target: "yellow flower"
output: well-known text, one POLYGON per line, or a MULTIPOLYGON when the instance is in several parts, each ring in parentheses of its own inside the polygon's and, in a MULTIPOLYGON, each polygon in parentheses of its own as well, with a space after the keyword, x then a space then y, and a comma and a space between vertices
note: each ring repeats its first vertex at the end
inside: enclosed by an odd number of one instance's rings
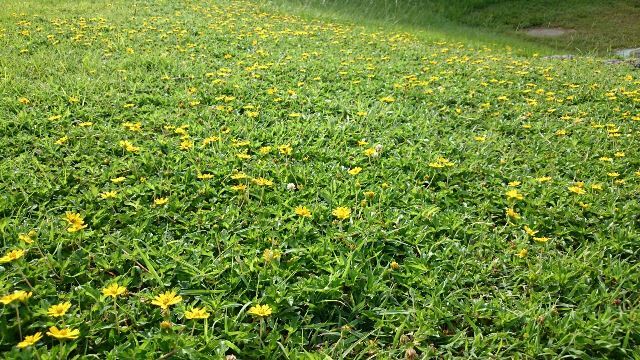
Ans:
POLYGON ((211 143, 219 141, 221 139, 217 136, 210 136, 212 137, 208 137, 203 140, 203 145, 207 145, 211 143))
POLYGON ((104 296, 108 297, 110 296, 114 298, 125 293, 127 289, 125 287, 121 286, 116 283, 112 283, 112 284, 102 289, 102 292, 104 296))
POLYGON ((433 162, 429 163, 429 167, 435 168, 439 168, 450 167, 454 166, 454 163, 447 159, 443 157, 439 157, 433 162))
POLYGON ((74 224, 83 222, 82 216, 76 213, 68 212, 65 214, 65 218, 68 223, 72 225, 74 224))
POLYGON ((247 189, 247 186, 243 184, 239 184, 239 185, 232 186, 231 189, 235 191, 243 191, 247 189))
POLYGON ((112 181, 110 182, 116 183, 120 183, 126 180, 126 177, 119 177, 110 179, 112 181))
POLYGON ((187 128, 190 126, 186 125, 182 125, 174 130, 174 133, 177 134, 185 136, 185 134, 188 138, 188 133, 187 128))
POLYGON ((188 319, 205 319, 209 318, 210 314, 207 312, 205 308, 193 308, 192 310, 188 311, 185 312, 185 317, 188 319))
POLYGON ((521 249, 517 254, 516 252, 516 256, 518 256, 520 258, 524 258, 528 254, 528 250, 526 249, 521 249))
POLYGON ((579 195, 585 194, 586 192, 582 187, 578 186, 570 186, 572 187, 568 187, 568 189, 569 191, 579 195))
POLYGON ((7 263, 18 259, 24 256, 25 252, 24 250, 17 249, 7 252, 4 256, 0 257, 0 264, 5 263, 7 263))
POLYGON ((70 225, 67 229, 68 232, 76 232, 81 230, 87 227, 84 223, 82 216, 76 213, 70 212, 65 213, 65 218, 69 225, 70 225))
POLYGON ((194 146, 193 142, 187 139, 188 140, 183 140, 180 144, 180 149, 182 150, 186 150, 190 149, 194 146))
POLYGON ((26 105, 30 103, 30 100, 29 99, 25 97, 22 97, 17 100, 21 103, 21 104, 26 105))
POLYGON ((175 291, 167 291, 167 292, 157 295, 151 303, 158 306, 165 311, 169 306, 174 305, 182 301, 182 296, 177 295, 175 291))
POLYGON ((169 200, 167 197, 163 197, 165 198, 158 198, 154 199, 154 205, 159 206, 167 204, 169 200))
POLYGON ((130 142, 126 140, 123 140, 119 142, 119 145, 128 152, 137 152, 141 149, 140 148, 135 146, 130 142))
POLYGON ((290 144, 279 145, 278 148, 279 152, 284 155, 289 155, 291 154, 293 150, 290 144))
POLYGON ((363 151, 364 155, 371 157, 377 154, 377 151, 372 147, 373 148, 369 148, 363 151))
POLYGON ((215 176, 212 174, 205 173, 203 174, 199 174, 198 173, 197 178, 201 180, 206 180, 211 179, 215 176))
POLYGON ((32 296, 32 292, 27 292, 22 290, 18 290, 11 294, 4 295, 1 299, 0 297, 0 303, 4 304, 5 305, 9 304, 15 301, 19 301, 24 302, 32 296))
POLYGON ((108 191, 100 194, 101 199, 106 199, 115 198, 117 195, 117 191, 108 191))
POLYGON ((253 179, 253 181, 256 185, 261 186, 272 186, 273 184, 274 183, 270 180, 261 177, 259 178, 253 179))
POLYGON ((258 317, 266 317, 272 314, 272 308, 268 305, 255 305, 257 306, 252 306, 248 311, 247 313, 258 317))
POLYGON ((246 153, 245 151, 244 153, 240 153, 236 154, 236 158, 237 156, 238 158, 243 160, 250 159, 251 159, 251 155, 246 153))
POLYGON ((141 131, 141 123, 139 122, 134 123, 126 122, 121 125, 130 131, 134 132, 138 132, 141 131))
POLYGON ((259 153, 264 155, 269 153, 270 152, 272 147, 270 146, 264 146, 259 149, 259 153))
POLYGON ((395 98, 391 96, 385 96, 387 97, 383 97, 379 100, 385 103, 393 103, 395 100, 395 98))
POLYGON ((341 220, 344 220, 349 218, 351 213, 351 211, 349 208, 345 207, 338 207, 332 211, 332 214, 337 218, 341 220))
POLYGON ((602 184, 592 184, 591 187, 591 189, 596 190, 602 190, 603 188, 602 184))
POLYGON ((506 211, 506 215, 511 218, 515 219, 519 219, 522 217, 512 208, 508 208, 506 211))
POLYGON ((534 241, 544 243, 549 241, 551 239, 547 237, 533 237, 534 241))
POLYGON ((301 217, 308 218, 312 215, 309 209, 304 206, 297 206, 294 210, 297 215, 301 217))
POLYGON ((368 142, 366 140, 362 139, 363 140, 358 140, 357 143, 358 146, 363 146, 368 145, 368 142))
POLYGON ((263 253, 263 258, 266 263, 271 262, 271 261, 279 258, 281 256, 280 255, 279 251, 275 251, 271 249, 265 249, 263 253))
POLYGON ((531 229, 531 228, 526 225, 525 224, 524 229, 525 231, 528 235, 533 236, 539 231, 535 231, 531 229))
POLYGON ((235 180, 239 180, 249 178, 247 177, 249 176, 242 172, 238 172, 231 175, 231 178, 235 180))
POLYGON ((68 138, 69 137, 65 136, 59 139, 54 143, 57 145, 61 145, 65 144, 68 140, 68 138))
POLYGON ((374 197, 375 196, 375 192, 371 191, 366 191, 362 194, 364 194, 364 196, 370 199, 374 197))
POLYGON ((362 168, 360 167, 356 167, 347 171, 351 175, 355 175, 359 174, 362 170, 362 168))
POLYGON ((552 177, 546 176, 542 176, 544 177, 540 177, 536 178, 537 181, 541 183, 551 181, 552 179, 552 177))
POLYGON ((41 332, 37 332, 33 335, 26 336, 24 340, 19 343, 18 343, 17 347, 20 348, 25 348, 29 346, 35 345, 42 337, 42 333, 41 332))
POLYGON ((63 329, 59 329, 55 326, 51 326, 46 334, 59 340, 71 340, 76 339, 80 336, 80 331, 77 329, 67 328, 63 329))
POLYGON ((620 176, 620 174, 616 172, 610 172, 606 174, 610 177, 616 177, 620 176))
POLYGON ((400 269, 400 265, 395 261, 392 261, 390 264, 390 268, 393 270, 398 270, 400 269))
POLYGON ((520 185, 522 183, 519 181, 513 181, 508 183, 508 186, 512 187, 516 187, 520 185))
POLYGON ((513 189, 508 191, 504 194, 508 197, 506 198, 512 199, 523 200, 524 196, 520 193, 519 193, 517 189, 513 189))
POLYGON ((171 328, 172 324, 171 322, 167 321, 162 321, 160 324, 160 326, 161 328, 166 330, 167 329, 171 328))
POLYGON ((27 233, 23 233, 18 235, 19 240, 23 241, 28 244, 29 244, 33 243, 34 239, 37 234, 38 233, 34 230, 32 230, 27 233))
POLYGON ((71 306, 71 302, 63 302, 65 303, 60 303, 49 307, 47 312, 49 316, 56 317, 60 317, 64 315, 68 311, 71 306))

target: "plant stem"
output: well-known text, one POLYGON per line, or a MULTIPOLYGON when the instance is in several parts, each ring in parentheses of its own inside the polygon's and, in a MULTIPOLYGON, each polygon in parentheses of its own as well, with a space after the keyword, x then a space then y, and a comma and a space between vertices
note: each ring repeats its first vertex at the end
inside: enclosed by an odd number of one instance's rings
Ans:
POLYGON ((115 323, 118 336, 119 334, 120 336, 119 318, 119 316, 117 308, 117 301, 115 296, 113 297, 113 301, 115 316, 115 323))
POLYGON ((23 278, 23 279, 29 287, 31 291, 34 291, 34 289, 33 287, 26 276, 25 275, 20 267, 17 267, 17 268, 19 272, 23 278))
POLYGON ((19 306, 17 306, 15 307, 16 311, 16 315, 18 324, 19 336, 21 341, 23 340, 21 328, 21 321, 20 317, 19 306))
POLYGON ((205 344, 208 343, 208 320, 206 317, 204 320, 204 330, 205 344))
POLYGON ((260 338, 262 342, 262 340, 264 329, 264 320, 262 317, 260 320, 260 338))

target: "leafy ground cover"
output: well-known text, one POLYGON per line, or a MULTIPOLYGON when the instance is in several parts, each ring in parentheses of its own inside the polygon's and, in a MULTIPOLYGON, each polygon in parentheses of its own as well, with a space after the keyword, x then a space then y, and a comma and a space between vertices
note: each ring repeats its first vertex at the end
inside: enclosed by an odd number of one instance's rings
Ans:
POLYGON ((237 1, 41 1, 9 1, 0 12, 0 317, 0 347, 5 358, 283 358, 555 358, 640 358, 640 309, 638 261, 640 74, 627 67, 605 66, 596 57, 557 62, 515 53, 509 48, 442 40, 423 32, 403 32, 391 27, 368 27, 295 16, 257 2, 237 1))

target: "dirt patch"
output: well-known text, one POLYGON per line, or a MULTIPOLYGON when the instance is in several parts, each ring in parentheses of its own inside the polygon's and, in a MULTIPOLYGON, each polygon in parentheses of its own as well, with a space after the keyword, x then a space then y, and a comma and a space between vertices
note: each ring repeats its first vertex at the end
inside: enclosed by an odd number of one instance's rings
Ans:
POLYGON ((549 38, 558 37, 577 32, 572 29, 568 29, 557 27, 550 28, 544 27, 538 27, 536 28, 529 28, 524 30, 525 34, 534 37, 545 38, 549 38))

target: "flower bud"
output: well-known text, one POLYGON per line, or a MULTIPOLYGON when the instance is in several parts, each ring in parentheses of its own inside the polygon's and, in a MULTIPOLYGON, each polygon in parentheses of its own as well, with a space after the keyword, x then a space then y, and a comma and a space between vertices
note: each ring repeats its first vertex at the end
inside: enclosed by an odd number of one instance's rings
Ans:
POLYGON ((418 359, 417 358, 417 352, 412 348, 408 348, 405 352, 405 359, 410 360, 418 359))

